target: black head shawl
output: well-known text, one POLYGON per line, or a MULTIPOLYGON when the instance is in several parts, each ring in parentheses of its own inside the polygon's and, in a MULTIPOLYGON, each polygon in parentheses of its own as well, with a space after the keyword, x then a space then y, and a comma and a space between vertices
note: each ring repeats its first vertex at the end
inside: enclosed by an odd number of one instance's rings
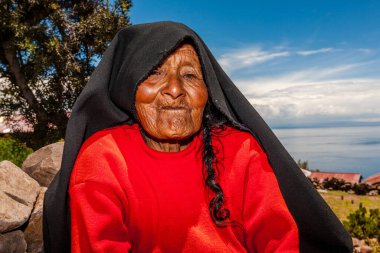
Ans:
POLYGON ((338 219, 308 181, 291 157, 265 122, 224 72, 207 47, 197 34, 185 25, 173 22, 160 22, 132 26, 122 30, 116 35, 74 106, 67 128, 61 168, 45 194, 44 207, 43 228, 45 253, 70 253, 70 225, 68 193, 68 186, 71 171, 77 155, 82 144, 86 139, 99 130, 123 124, 129 124, 133 122, 136 86, 149 75, 151 71, 161 63, 165 57, 175 50, 182 42, 189 41, 194 45, 200 59, 205 80, 209 93, 209 99, 233 124, 246 126, 251 133, 258 141, 266 153, 276 176, 284 199, 298 227, 299 233, 300 252, 352 252, 352 244, 350 235, 346 232, 338 219))

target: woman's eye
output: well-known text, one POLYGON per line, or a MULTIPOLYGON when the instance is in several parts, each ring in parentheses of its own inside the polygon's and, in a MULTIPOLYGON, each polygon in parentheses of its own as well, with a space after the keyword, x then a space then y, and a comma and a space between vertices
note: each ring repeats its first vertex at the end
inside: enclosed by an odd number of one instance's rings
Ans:
POLYGON ((155 81, 157 81, 163 78, 165 75, 164 71, 160 69, 156 69, 158 70, 153 70, 150 75, 149 74, 148 80, 155 81))
POLYGON ((184 73, 183 76, 184 78, 189 79, 194 79, 198 77, 193 73, 184 73))

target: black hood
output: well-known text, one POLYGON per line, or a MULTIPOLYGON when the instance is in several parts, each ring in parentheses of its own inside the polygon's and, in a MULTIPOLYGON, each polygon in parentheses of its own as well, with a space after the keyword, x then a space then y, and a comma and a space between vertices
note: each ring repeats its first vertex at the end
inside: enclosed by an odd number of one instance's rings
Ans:
POLYGON ((158 22, 131 26, 122 30, 116 35, 90 79, 75 103, 67 128, 61 168, 49 187, 45 195, 44 206, 43 228, 45 253, 70 253, 70 226, 68 188, 71 171, 82 143, 89 137, 99 130, 123 124, 130 124, 134 122, 134 99, 137 86, 142 81, 162 62, 164 58, 176 49, 179 45, 185 41, 192 43, 197 51, 202 67, 205 82, 208 88, 209 99, 234 125, 243 125, 258 141, 267 155, 279 184, 281 192, 299 230, 300 252, 352 252, 352 244, 350 235, 346 232, 342 225, 308 180, 268 126, 261 117, 224 72, 207 47, 197 34, 185 25, 173 22, 158 22))

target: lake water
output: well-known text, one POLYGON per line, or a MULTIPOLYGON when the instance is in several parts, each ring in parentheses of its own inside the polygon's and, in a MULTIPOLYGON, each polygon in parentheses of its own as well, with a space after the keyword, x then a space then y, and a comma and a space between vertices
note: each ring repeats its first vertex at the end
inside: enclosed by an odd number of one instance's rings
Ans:
POLYGON ((275 133, 296 161, 300 160, 307 161, 310 169, 318 169, 322 171, 349 172, 360 173, 364 179, 373 174, 380 173, 380 126, 373 126, 369 127, 347 127, 325 128, 304 128, 282 129, 274 129, 275 133))

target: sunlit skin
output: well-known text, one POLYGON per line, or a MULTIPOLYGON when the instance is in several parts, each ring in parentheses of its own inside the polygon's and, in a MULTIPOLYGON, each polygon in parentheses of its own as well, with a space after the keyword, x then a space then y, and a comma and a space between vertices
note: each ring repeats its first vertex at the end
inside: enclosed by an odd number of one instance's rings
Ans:
POLYGON ((183 44, 167 57, 161 65, 146 79, 137 87, 135 107, 138 119, 142 127, 147 134, 144 137, 147 145, 156 150, 167 152, 177 152, 186 148, 191 141, 192 137, 201 129, 203 112, 208 99, 208 95, 207 88, 203 79, 201 66, 196 52, 191 44, 183 44))

